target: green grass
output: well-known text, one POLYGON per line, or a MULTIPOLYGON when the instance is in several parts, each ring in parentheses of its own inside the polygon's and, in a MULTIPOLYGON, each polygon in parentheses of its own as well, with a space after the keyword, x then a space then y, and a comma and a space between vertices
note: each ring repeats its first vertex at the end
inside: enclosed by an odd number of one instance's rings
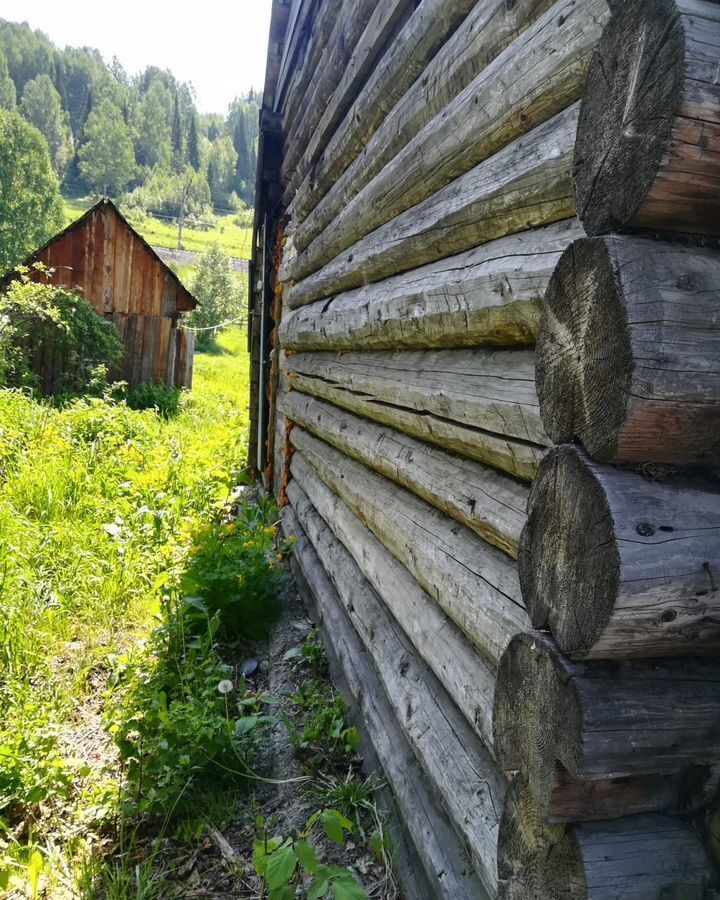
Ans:
POLYGON ((114 758, 101 724, 113 692, 103 701, 104 685, 121 658, 146 641, 190 561, 189 553, 198 532, 211 527, 244 465, 248 419, 248 366, 245 331, 229 329, 219 336, 216 354, 197 354, 193 391, 183 396, 178 414, 166 421, 153 410, 132 410, 120 402, 99 399, 75 400, 61 408, 39 402, 20 392, 0 391, 0 897, 9 877, 15 890, 28 890, 37 875, 48 897, 80 896, 85 861, 102 842, 102 826, 117 795, 117 773, 113 774, 114 758))
MULTIPOLYGON (((234 223, 235 213, 219 214, 216 226, 207 232, 185 228, 183 232, 183 243, 184 249, 195 252, 206 252, 214 242, 218 242, 228 255, 239 258, 249 258, 252 244, 252 229, 240 227, 234 223)), ((134 226, 141 235, 153 246, 177 249, 177 224, 148 216, 144 222, 134 226)), ((66 226, 74 221, 96 202, 96 198, 90 197, 64 198, 66 226)))

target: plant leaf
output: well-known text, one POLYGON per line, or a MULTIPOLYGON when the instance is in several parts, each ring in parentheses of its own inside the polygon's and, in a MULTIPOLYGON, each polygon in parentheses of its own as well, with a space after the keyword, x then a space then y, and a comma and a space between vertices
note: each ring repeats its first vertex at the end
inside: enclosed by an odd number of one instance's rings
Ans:
POLYGON ((343 829, 352 830, 352 824, 335 809, 324 809, 321 816, 321 820, 323 828, 328 838, 340 846, 344 846, 344 833, 343 829))
POLYGON ((326 895, 329 885, 328 877, 321 877, 315 878, 311 883, 308 890, 308 900, 319 900, 326 895))
POLYGON ((347 877, 333 882, 332 889, 334 900, 368 900, 367 894, 363 886, 348 872, 347 877))
POLYGON ((295 853, 300 863, 306 871, 312 874, 317 874, 318 866, 318 862, 315 850, 310 844, 302 840, 295 841, 295 853))
POLYGON ((265 876, 267 881, 268 886, 272 889, 282 887, 288 883, 292 877, 297 864, 297 857, 292 846, 287 846, 279 849, 272 854, 268 860, 265 876))

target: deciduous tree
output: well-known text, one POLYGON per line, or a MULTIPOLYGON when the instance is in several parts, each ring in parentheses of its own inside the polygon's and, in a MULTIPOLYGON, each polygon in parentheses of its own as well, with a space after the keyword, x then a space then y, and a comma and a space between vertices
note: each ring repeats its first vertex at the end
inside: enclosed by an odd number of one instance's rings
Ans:
POLYGON ((125 188, 135 172, 136 166, 132 142, 121 111, 108 100, 104 100, 94 108, 88 117, 85 128, 85 141, 79 152, 81 173, 98 193, 119 192, 125 188))

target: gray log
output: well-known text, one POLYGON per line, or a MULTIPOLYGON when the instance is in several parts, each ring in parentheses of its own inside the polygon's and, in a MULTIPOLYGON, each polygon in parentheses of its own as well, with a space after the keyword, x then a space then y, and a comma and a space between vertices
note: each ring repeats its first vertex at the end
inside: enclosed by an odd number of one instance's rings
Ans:
POLYGON ((433 447, 385 426, 381 426, 296 391, 283 396, 279 404, 280 419, 288 418, 339 450, 403 486, 471 529, 489 543, 516 557, 520 533, 525 522, 528 491, 527 486, 503 475, 493 469, 433 447))
POLYGON ((592 461, 579 447, 567 445, 551 450, 541 464, 530 494, 527 523, 522 533, 518 561, 523 596, 535 628, 549 628, 562 650, 576 659, 592 659, 717 654, 720 631, 720 495, 717 485, 677 478, 660 481, 592 461))
POLYGON ((459 835, 468 849, 474 866, 488 894, 494 897, 497 889, 496 857, 499 820, 506 784, 491 756, 454 706, 451 700, 366 580, 347 551, 337 540, 302 492, 296 491, 293 497, 300 502, 294 508, 297 518, 334 586, 343 607, 374 663, 395 714, 459 835))
POLYGON ((419 654, 433 671, 487 748, 492 751, 493 731, 492 724, 496 674, 494 666, 490 665, 402 564, 394 557, 353 512, 320 478, 299 452, 292 460, 293 479, 288 486, 288 495, 302 520, 303 508, 300 494, 304 492, 337 538, 352 556, 368 582, 382 599, 419 654))
POLYGON ((446 613, 464 632, 493 665, 497 664, 502 653, 514 634, 528 629, 529 618, 523 608, 514 562, 505 554, 484 542, 473 533, 420 499, 339 452, 296 426, 290 435, 293 444, 328 487, 338 494, 394 556, 403 564, 446 613))
MULTIPOLYGON (((436 799, 436 789, 429 778, 418 768, 418 761, 408 741, 408 736, 378 679, 372 661, 343 610, 343 604, 313 548, 298 523, 290 507, 283 510, 283 528, 286 534, 295 536, 294 561, 311 591, 326 628, 333 652, 340 663, 348 686, 363 715, 363 721, 411 837, 436 896, 450 900, 483 900, 488 896, 466 857, 465 851, 447 822, 446 814, 436 799)), ((390 621, 386 638, 395 652, 412 654, 390 621)), ((406 695, 415 696, 409 678, 395 671, 395 679, 402 684, 406 695)), ((425 666, 411 654, 407 665, 416 673, 425 674, 425 666)), ((432 707, 424 711, 418 703, 418 720, 432 717, 432 707)), ((360 596, 372 604, 374 597, 360 585, 360 596)))
POLYGON ((406 349, 446 348, 486 345, 511 347, 532 344, 537 336, 541 300, 560 255, 570 242, 584 233, 577 219, 569 219, 546 227, 502 238, 466 252, 391 278, 292 311, 280 324, 280 340, 285 350, 406 349))
POLYGON ((705 888, 711 884, 713 875, 709 861, 700 841, 680 820, 660 815, 634 816, 608 822, 595 822, 573 825, 546 825, 527 787, 518 778, 510 785, 501 822, 498 849, 499 896, 504 900, 649 900, 703 900, 705 888))
MULTIPOLYGON (((281 272, 281 280, 300 281, 367 234, 422 201, 538 125, 545 122, 580 98, 593 49, 609 12, 605 0, 560 0, 504 51, 440 112, 353 198, 331 222, 325 222, 324 231, 281 272)), ((306 245, 306 232, 318 233, 313 221, 321 213, 315 211, 297 228, 294 240, 298 249, 306 245)))
POLYGON ((686 464, 720 464, 720 253, 631 237, 614 236, 576 241, 562 256, 547 291, 537 351, 536 373, 541 412, 546 430, 557 444, 578 438, 593 457, 610 462, 650 462, 686 464))
POLYGON ((669 808, 684 812, 708 803, 717 788, 720 753, 720 663, 715 660, 676 660, 648 663, 576 663, 561 654, 554 642, 537 634, 522 634, 512 639, 499 665, 494 703, 494 742, 498 763, 504 771, 521 771, 543 815, 556 819, 618 817, 634 811, 669 808), (576 779, 600 782, 597 799, 589 788, 586 808, 578 809, 574 799, 570 809, 563 809, 558 796, 558 763, 576 779), (603 783, 618 779, 610 791, 603 783), (664 776, 642 780, 633 776, 664 776))
POLYGON ((571 165, 578 111, 577 105, 556 116, 464 174, 438 192, 361 239, 318 271, 292 287, 288 294, 288 302, 291 308, 440 259, 497 238, 574 216, 571 176, 571 165))
POLYGON ((581 116, 574 164, 576 197, 579 214, 589 234, 628 229, 655 229, 720 235, 720 85, 717 74, 720 63, 720 11, 716 3, 703 0, 638 0, 620 4, 606 28, 591 65, 581 116))
MULTIPOLYGON (((379 81, 378 87, 371 80, 362 92, 343 125, 335 134, 317 168, 303 184, 292 206, 293 214, 302 221, 327 191, 337 183, 324 205, 322 231, 358 190, 372 179, 419 131, 478 75, 499 53, 553 4, 554 0, 518 0, 510 7, 506 0, 490 0, 475 5, 465 20, 408 88, 404 87, 400 73, 392 79, 392 56, 388 62, 389 80, 382 77, 382 66, 373 74, 379 81), (382 104, 386 96, 393 105, 385 108, 382 104), (400 85, 398 94, 392 93, 396 85, 400 85), (342 174, 352 160, 356 161, 342 174)), ((414 23, 412 18, 406 27, 407 47, 422 46, 424 38, 433 26, 426 21, 414 23)), ((428 4, 425 0, 415 14, 423 13, 428 4)), ((447 4, 440 0, 443 12, 447 4)), ((307 239, 306 245, 319 231, 307 239)))

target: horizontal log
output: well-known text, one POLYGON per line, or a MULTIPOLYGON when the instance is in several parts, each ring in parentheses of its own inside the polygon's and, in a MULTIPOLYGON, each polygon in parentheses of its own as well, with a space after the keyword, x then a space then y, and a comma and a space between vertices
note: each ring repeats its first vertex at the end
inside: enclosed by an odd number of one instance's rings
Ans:
POLYGON ((470 24, 469 19, 477 17, 475 0, 427 0, 417 7, 384 53, 380 62, 373 70, 319 157, 314 158, 313 165, 307 166, 308 172, 292 199, 290 211, 302 220, 357 156, 393 108, 403 97, 437 53, 446 51, 447 43, 454 41, 458 29, 466 31, 470 24))
POLYGON ((401 485, 471 529, 485 540, 516 558, 519 539, 525 521, 528 492, 527 486, 496 471, 473 461, 454 456, 385 426, 380 426, 317 399, 293 391, 282 399, 280 407, 282 414, 342 452, 401 485))
MULTIPOLYGON (((384 691, 378 680, 373 662, 343 609, 343 604, 311 544, 288 506, 283 512, 283 530, 296 538, 293 558, 313 596, 314 604, 322 618, 332 653, 338 659, 350 691, 359 706, 366 729, 398 805, 401 814, 436 896, 447 899, 480 900, 488 896, 465 857, 465 853, 436 798, 437 789, 431 778, 419 769, 417 759, 409 743, 407 730, 401 723, 406 717, 415 735, 423 722, 438 724, 444 737, 449 728, 448 721, 434 723, 443 690, 429 694, 430 703, 418 702, 418 691, 427 670, 410 649, 386 613, 387 632, 380 636, 380 647, 369 646, 378 653, 388 645, 394 656, 378 658, 384 666, 381 672, 390 678, 394 693, 384 691), (397 701, 401 698, 414 706, 398 717, 397 701), (401 657, 408 663, 403 674, 395 664, 401 657), (395 709, 388 696, 395 698, 395 709)), ((461 775, 477 780, 473 755, 460 746, 456 764, 461 775)), ((359 608, 377 610, 382 617, 382 610, 369 588, 358 581, 359 608)), ((437 753, 430 746, 428 758, 420 757, 430 772, 437 753)), ((490 850, 496 844, 497 820, 495 816, 494 833, 490 835, 490 850)), ((447 736, 452 746, 457 744, 457 737, 451 734, 447 736)), ((476 810, 480 805, 474 795, 470 799, 476 810)), ((427 742, 420 736, 420 745, 425 751, 427 742)), ((481 810, 478 824, 485 830, 481 810)), ((355 574, 348 568, 344 577, 355 574)))
POLYGON ((293 308, 448 256, 503 236, 565 219, 575 215, 572 194, 571 164, 578 110, 577 104, 559 114, 464 174, 422 202, 362 238, 323 267, 292 287, 288 293, 288 305, 293 308))
POLYGON ((299 391, 322 399, 369 419, 392 427, 407 434, 500 469, 527 481, 532 479, 546 448, 526 442, 510 440, 424 412, 417 412, 381 402, 377 402, 348 390, 336 387, 321 378, 310 377, 293 372, 284 373, 285 380, 299 391))
POLYGON ((541 412, 546 429, 557 444, 578 438, 593 457, 610 462, 653 462, 689 465, 720 464, 720 252, 686 247, 634 237, 611 236, 576 241, 562 256, 547 291, 537 352, 537 378, 541 412))
POLYGON ((513 634, 527 630, 529 619, 522 605, 514 562, 505 554, 484 542, 473 533, 414 495, 363 466, 296 426, 291 433, 291 442, 319 476, 355 513, 368 528, 407 569, 494 666, 497 662, 513 634))
POLYGON ((379 4, 356 46, 343 75, 315 130, 304 149, 302 158, 284 198, 287 204, 295 195, 299 184, 307 177, 311 178, 333 137, 346 129, 356 135, 359 124, 363 133, 371 132, 422 71, 427 61, 472 8, 474 0, 432 0, 410 11, 404 3, 397 12, 388 4, 379 4), (365 120, 356 121, 365 111, 367 115, 365 120))
POLYGON ((545 446, 549 444, 541 423, 535 385, 535 357, 532 351, 492 351, 480 349, 458 349, 454 350, 385 352, 301 353, 286 356, 282 364, 286 371, 324 380, 331 384, 363 395, 376 403, 387 403, 432 414, 499 435, 545 446))
POLYGON ((506 784, 492 757, 455 707, 442 685, 435 677, 360 571, 352 558, 300 491, 296 490, 292 500, 298 499, 302 508, 293 507, 303 529, 333 584, 343 607, 374 663, 396 716, 437 792, 456 830, 470 851, 473 864, 489 894, 494 895, 497 888, 496 862, 498 825, 506 784))
POLYGON ((720 491, 703 481, 666 478, 662 481, 592 461, 578 446, 566 445, 550 450, 540 466, 530 494, 528 520, 521 537, 518 565, 524 596, 534 627, 549 628, 561 649, 572 657, 594 659, 715 654, 720 640, 720 491))
POLYGON ((560 0, 508 47, 416 135, 330 222, 324 220, 324 231, 307 247, 305 233, 318 231, 314 221, 322 211, 313 212, 296 230, 295 247, 304 249, 291 262, 280 278, 300 281, 366 235, 432 195, 527 132, 579 100, 593 49, 609 12, 605 0, 560 0))
POLYGON ((280 341, 286 351, 450 348, 486 345, 505 347, 531 345, 537 337, 541 301, 560 255, 570 242, 584 233, 577 219, 569 219, 546 227, 506 237, 403 274, 292 311, 280 324, 280 341))
POLYGON ((498 849, 499 897, 503 900, 538 900, 542 898, 571 898, 577 900, 701 900, 714 878, 710 863, 700 841, 682 821, 661 815, 633 816, 613 821, 565 825, 546 825, 526 785, 516 778, 509 788, 501 822, 498 849))
POLYGON ((494 667, 489 664, 402 564, 396 559, 361 521, 358 517, 320 478, 300 454, 295 454, 292 463, 293 479, 288 486, 288 495, 305 529, 312 534, 312 523, 305 516, 308 501, 352 556, 364 577, 381 598, 407 636, 441 682, 455 704, 479 735, 488 749, 492 751, 493 731, 492 724, 496 674, 494 667))
MULTIPOLYGON (((562 655, 553 641, 536 634, 522 634, 512 639, 500 662, 494 704, 494 742, 498 763, 504 771, 521 771, 544 817, 550 814, 552 794, 559 788, 558 763, 574 778, 591 780, 626 779, 632 776, 660 775, 664 778, 616 784, 614 796, 604 797, 600 815, 615 818, 640 809, 670 809, 685 812, 703 805, 713 797, 718 784, 718 761, 720 757, 720 663, 715 660, 673 660, 649 663, 577 663, 562 655)), ((582 819, 598 818, 592 791, 588 791, 588 808, 574 811, 582 819)), ((557 796, 552 815, 558 819, 557 796)))
POLYGON ((716 75, 720 66, 720 11, 716 3, 703 0, 638 0, 633 3, 619 4, 601 39, 588 76, 588 88, 583 101, 574 165, 576 200, 580 217, 590 235, 619 230, 647 229, 720 235, 720 84, 716 75))

